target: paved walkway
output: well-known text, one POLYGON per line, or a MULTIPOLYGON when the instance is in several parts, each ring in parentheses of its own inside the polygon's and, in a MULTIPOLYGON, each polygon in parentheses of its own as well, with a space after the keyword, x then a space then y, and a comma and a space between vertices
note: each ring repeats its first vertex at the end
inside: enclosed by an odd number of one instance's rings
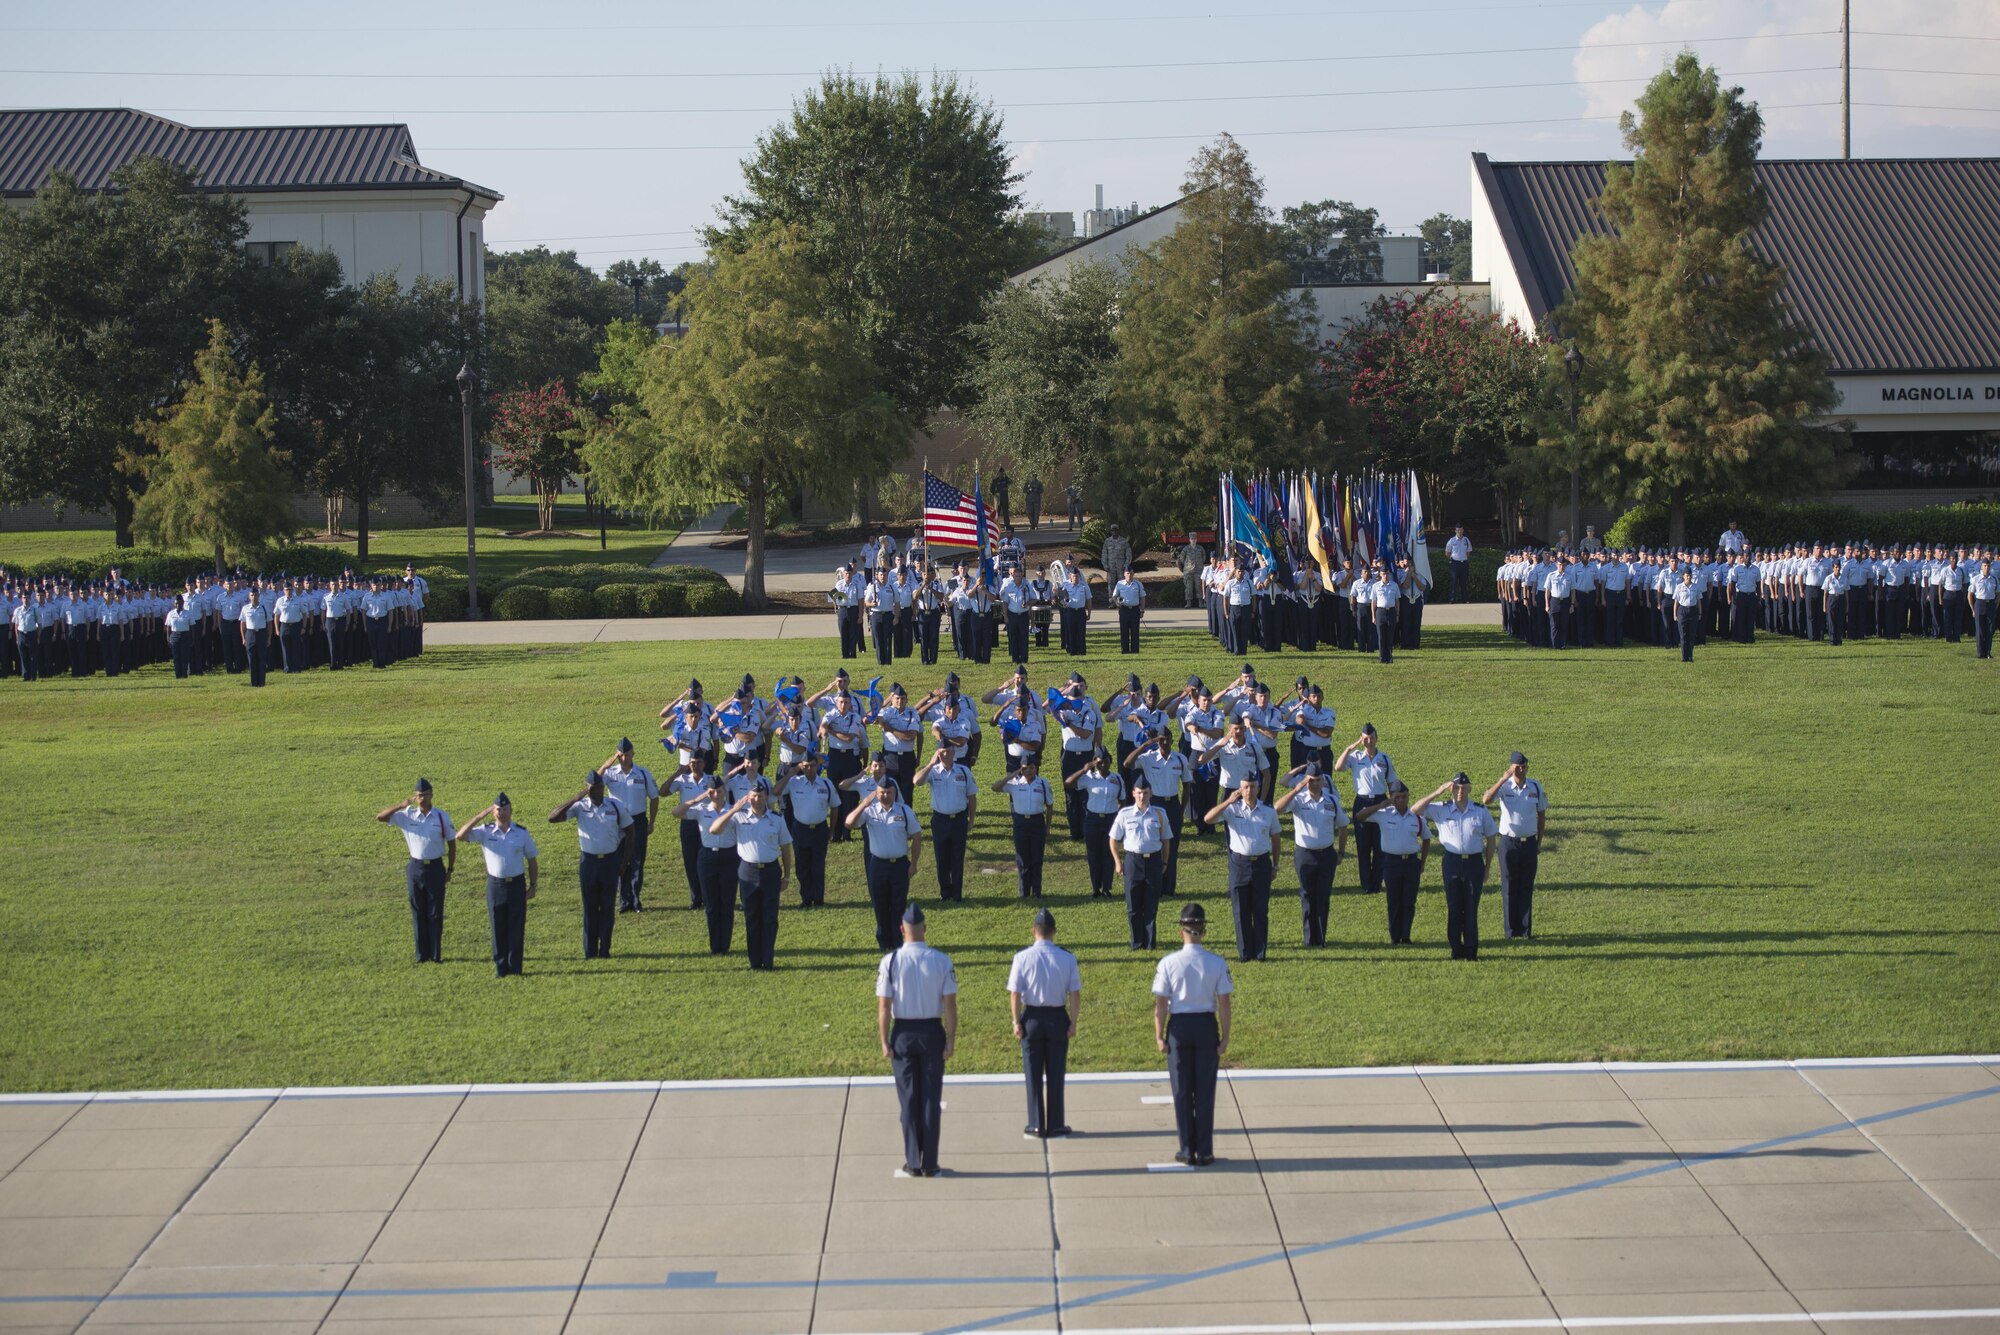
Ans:
MULTIPOLYGON (((651 618, 457 622, 434 623, 425 627, 425 645, 486 645, 738 639, 743 640, 837 638, 837 625, 833 613, 794 612, 716 617, 651 618)), ((1500 626, 1498 604, 1468 604, 1425 609, 1425 626, 1500 626)), ((1157 609, 1146 613, 1146 630, 1206 628, 1206 613, 1200 609, 1157 609)), ((1117 618, 1105 608, 1095 609, 1088 628, 1092 640, 1114 638, 1117 631, 1117 618)), ((1042 655, 1060 654, 1051 648, 1042 655)))
POLYGON ((1024 1140, 1017 1077, 967 1076, 947 1085, 943 1178, 894 1180, 901 1140, 886 1079, 7 1096, 0 1108, 0 1325, 32 1329, 567 1332, 1152 1331, 1723 1329, 1752 1323, 1834 1331, 1996 1331, 2000 1316, 2000 1056, 1839 1062, 1449 1068, 1230 1073, 1218 1100, 1217 1166, 1178 1169, 1166 1089, 1156 1072, 1072 1080, 1069 1140, 1024 1140))

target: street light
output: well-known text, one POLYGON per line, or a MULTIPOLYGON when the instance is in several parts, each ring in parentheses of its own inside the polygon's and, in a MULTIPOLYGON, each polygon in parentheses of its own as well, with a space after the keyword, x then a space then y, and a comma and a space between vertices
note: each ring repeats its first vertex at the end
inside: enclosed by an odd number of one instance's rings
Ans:
POLYGON ((1569 537, 1573 547, 1580 544, 1580 444, 1578 440, 1578 389, 1583 361, 1574 341, 1570 340, 1563 357, 1569 383, 1569 411, 1572 445, 1572 466, 1570 472, 1570 504, 1569 537))
POLYGON ((477 498, 474 482, 474 445, 472 419, 472 396, 474 377, 467 364, 462 364, 455 378, 460 395, 463 454, 463 480, 465 504, 467 552, 467 620, 480 620, 476 567, 476 536, 475 517, 477 498))
MULTIPOLYGON (((608 551, 606 508, 602 499, 593 497, 593 484, 587 460, 583 465, 583 482, 587 503, 594 506, 600 529, 600 551, 608 551)), ((608 401, 603 391, 599 389, 591 395, 588 405, 594 417, 600 425, 606 420, 608 401)))
POLYGON ((633 299, 633 312, 636 318, 640 312, 641 293, 647 282, 646 278, 636 273, 630 276, 628 281, 632 289, 633 299))

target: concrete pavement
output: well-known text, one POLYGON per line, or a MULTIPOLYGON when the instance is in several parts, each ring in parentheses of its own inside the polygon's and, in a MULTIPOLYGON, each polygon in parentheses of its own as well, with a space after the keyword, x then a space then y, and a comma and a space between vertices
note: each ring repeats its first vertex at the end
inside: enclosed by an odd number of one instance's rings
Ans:
POLYGON ((888 1078, 0 1096, 0 1326, 55 1331, 206 1329, 587 1332, 1117 1331, 1234 1332, 1481 1330, 1781 1325, 1810 1331, 1963 1332, 2000 1330, 2000 1057, 1828 1061, 1228 1072, 1218 1097, 1217 1165, 1197 1172, 1178 1167, 1167 1087, 1158 1071, 1071 1079, 1068 1140, 1024 1140, 1018 1076, 954 1076, 945 1093, 943 1178, 894 1180, 901 1138, 888 1078))
MULTIPOLYGON (((642 642, 725 639, 755 640, 837 638, 837 626, 832 612, 791 612, 732 616, 519 621, 441 622, 424 627, 425 646, 642 642)), ((1466 604, 1425 609, 1425 626, 1500 626, 1498 604, 1466 604)), ((1200 609, 1156 609, 1148 612, 1143 623, 1148 632, 1170 629, 1206 629, 1206 614, 1200 609)), ((1093 640, 1114 638, 1117 631, 1117 618, 1106 609, 1095 608, 1088 629, 1093 640)))

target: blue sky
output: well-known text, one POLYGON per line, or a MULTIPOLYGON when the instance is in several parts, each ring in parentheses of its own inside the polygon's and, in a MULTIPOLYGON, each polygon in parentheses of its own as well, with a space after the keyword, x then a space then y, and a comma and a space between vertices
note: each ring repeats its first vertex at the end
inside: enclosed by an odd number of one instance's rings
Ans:
MULTIPOLYGON (((49 0, 0 0, 0 105, 135 106, 193 124, 407 121, 423 161, 504 192, 487 232, 496 248, 545 240, 596 265, 649 254, 669 265, 700 254, 693 234, 738 184, 742 153, 824 69, 954 71, 1002 110, 1029 208, 1082 211, 1101 182, 1109 203, 1149 206, 1175 198, 1191 151, 1221 130, 1239 134, 1265 178, 1273 206, 1335 196, 1375 207, 1396 231, 1441 210, 1465 213, 1471 151, 1507 158, 1604 158, 1618 154, 1615 115, 1672 54, 1687 44, 1767 108, 1766 156, 1836 155, 1840 0, 1665 0, 1624 6, 1508 0, 1242 0, 1234 14, 1206 0, 1104 0, 1089 6, 1032 0, 1002 9, 895 3, 706 6, 591 0, 566 5, 363 0, 349 7, 211 2, 53 4, 49 0)), ((2000 33, 1995 0, 1853 0, 1856 155, 2000 155, 2000 33)))

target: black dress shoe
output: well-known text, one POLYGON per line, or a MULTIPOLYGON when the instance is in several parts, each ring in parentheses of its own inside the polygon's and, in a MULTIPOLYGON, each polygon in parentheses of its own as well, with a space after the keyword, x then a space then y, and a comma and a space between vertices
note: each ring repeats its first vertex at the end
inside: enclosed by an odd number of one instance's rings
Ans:
POLYGON ((1195 1166, 1204 1167, 1214 1164, 1216 1160, 1213 1154, 1194 1156, 1193 1162, 1195 1166))
POLYGON ((1066 1137, 1074 1134, 1072 1128, 1067 1125, 1063 1125, 1047 1132, 1045 1138, 1055 1138, 1066 1137))
POLYGON ((1173 1158, 1176 1163, 1189 1166, 1193 1166, 1193 1157, 1186 1152, 1182 1151, 1176 1151, 1173 1158))

